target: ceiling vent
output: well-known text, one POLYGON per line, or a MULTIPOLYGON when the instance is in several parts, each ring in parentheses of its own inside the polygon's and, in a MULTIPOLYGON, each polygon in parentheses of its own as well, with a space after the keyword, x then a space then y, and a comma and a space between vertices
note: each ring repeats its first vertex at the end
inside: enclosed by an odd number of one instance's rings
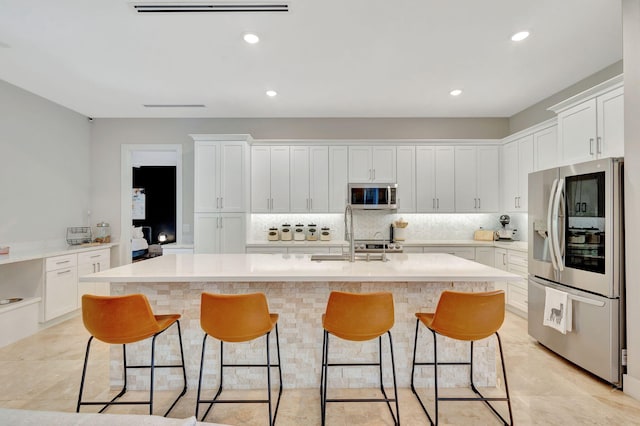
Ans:
POLYGON ((203 104, 144 104, 142 105, 146 108, 203 108, 206 106, 203 104))
POLYGON ((239 12, 243 13, 256 12, 289 12, 289 6, 287 2, 277 3, 266 3, 252 2, 242 3, 238 2, 234 3, 228 2, 194 2, 192 3, 135 3, 132 5, 135 11, 143 14, 150 13, 204 13, 227 12, 239 12))

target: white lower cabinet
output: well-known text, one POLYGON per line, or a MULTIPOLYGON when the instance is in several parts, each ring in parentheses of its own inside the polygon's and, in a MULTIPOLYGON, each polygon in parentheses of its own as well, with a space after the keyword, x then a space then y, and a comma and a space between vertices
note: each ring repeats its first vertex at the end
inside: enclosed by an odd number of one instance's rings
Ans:
POLYGON ((45 279, 43 296, 44 302, 44 307, 43 318, 45 322, 55 318, 70 312, 78 308, 78 281, 77 258, 76 254, 65 255, 47 258, 45 264, 45 279))
MULTIPOLYGON (((102 271, 110 268, 110 249, 102 249, 93 251, 79 253, 77 256, 77 263, 78 277, 102 271)), ((77 293, 78 303, 78 307, 81 307, 81 299, 84 294, 106 295, 110 295, 110 283, 102 282, 78 282, 78 289, 77 293)))
POLYGON ((507 305, 516 309, 515 313, 519 313, 526 317, 528 309, 528 289, 527 285, 528 267, 528 262, 527 253, 511 250, 507 250, 507 261, 508 271, 521 276, 523 280, 509 281, 507 284, 507 305))
MULTIPOLYGON (((507 250, 500 248, 494 248, 494 267, 502 270, 507 271, 507 250)), ((496 290, 502 290, 507 294, 508 287, 507 282, 503 281, 498 281, 500 282, 495 282, 494 286, 496 290)))
POLYGON ((194 219, 194 253, 245 253, 246 236, 245 223, 245 213, 238 214, 196 213, 194 219))
POLYGON ((501 248, 495 248, 494 267, 503 270, 517 274, 524 278, 522 280, 518 280, 503 282, 496 282, 496 289, 504 290, 506 295, 506 305, 512 311, 521 316, 526 317, 527 313, 528 295, 527 284, 526 280, 528 272, 528 266, 527 253, 514 250, 509 250, 501 248))

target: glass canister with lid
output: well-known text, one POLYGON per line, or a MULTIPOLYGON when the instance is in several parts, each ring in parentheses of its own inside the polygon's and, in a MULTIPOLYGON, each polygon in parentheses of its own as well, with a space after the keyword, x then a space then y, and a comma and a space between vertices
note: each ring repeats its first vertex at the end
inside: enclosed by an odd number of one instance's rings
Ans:
POLYGON ((101 243, 110 243, 111 239, 111 232, 109 223, 102 221, 96 225, 94 233, 94 242, 101 243))
POLYGON ((282 241, 291 241, 292 239, 291 225, 289 224, 283 224, 280 232, 282 241))

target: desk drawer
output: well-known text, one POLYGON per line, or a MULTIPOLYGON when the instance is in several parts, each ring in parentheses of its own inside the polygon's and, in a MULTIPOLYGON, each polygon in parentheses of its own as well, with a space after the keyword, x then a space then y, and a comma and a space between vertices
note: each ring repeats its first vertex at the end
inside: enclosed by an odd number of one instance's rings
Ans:
POLYGON ((77 265, 77 254, 68 254, 70 255, 65 255, 46 258, 46 270, 47 272, 59 269, 73 267, 77 265))

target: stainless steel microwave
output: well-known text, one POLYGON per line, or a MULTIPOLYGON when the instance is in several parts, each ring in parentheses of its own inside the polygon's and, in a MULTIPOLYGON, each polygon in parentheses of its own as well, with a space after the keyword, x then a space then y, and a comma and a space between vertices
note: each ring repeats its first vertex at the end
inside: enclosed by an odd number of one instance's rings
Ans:
POLYGON ((397 183, 391 183, 387 184, 381 183, 351 183, 348 185, 349 203, 353 209, 397 209, 398 192, 397 194, 398 187, 397 183))

